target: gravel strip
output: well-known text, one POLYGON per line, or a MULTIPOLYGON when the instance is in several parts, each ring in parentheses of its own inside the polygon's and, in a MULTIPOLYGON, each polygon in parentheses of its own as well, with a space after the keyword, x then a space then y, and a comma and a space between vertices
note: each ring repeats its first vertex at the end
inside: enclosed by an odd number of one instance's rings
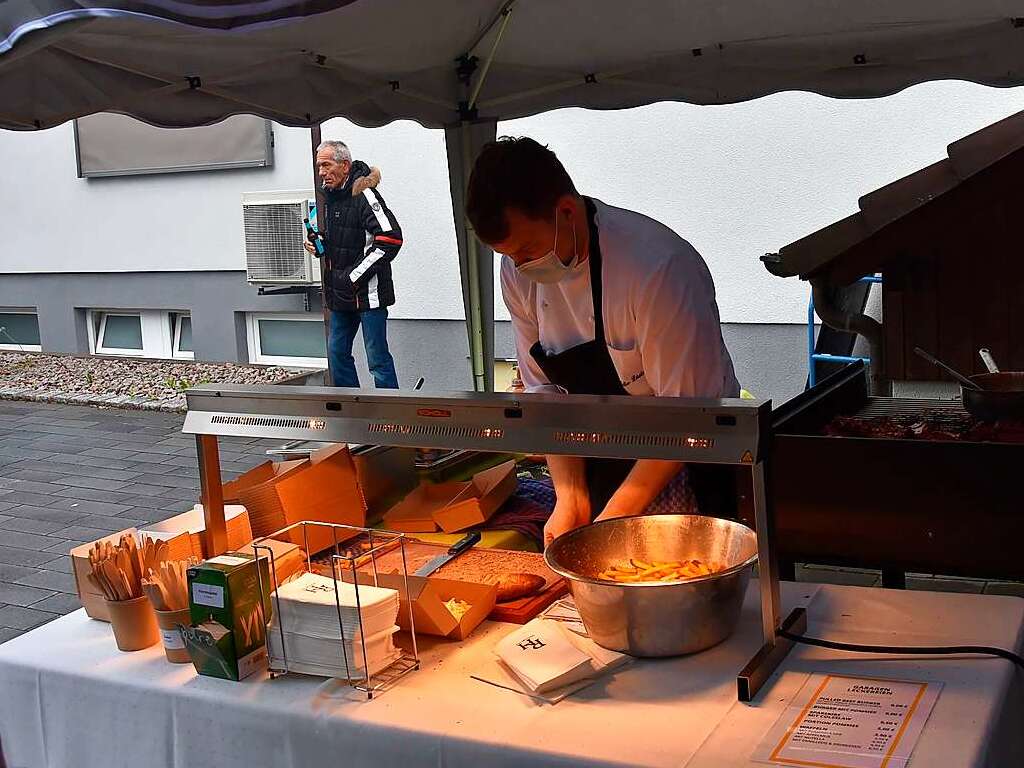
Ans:
POLYGON ((196 385, 210 383, 233 384, 275 384, 301 371, 295 369, 184 361, 123 359, 106 357, 83 357, 32 353, 0 352, 0 400, 19 400, 80 405, 97 405, 130 409, 185 412, 184 391, 196 385))

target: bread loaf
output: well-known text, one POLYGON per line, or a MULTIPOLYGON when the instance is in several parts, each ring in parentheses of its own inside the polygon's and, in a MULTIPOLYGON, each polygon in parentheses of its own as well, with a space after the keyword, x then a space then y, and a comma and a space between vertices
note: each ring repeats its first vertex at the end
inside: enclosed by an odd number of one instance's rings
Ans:
POLYGON ((536 574, 524 573, 512 573, 494 576, 491 583, 497 583, 498 588, 497 599, 499 603, 513 601, 534 594, 542 589, 546 583, 544 578, 536 574))

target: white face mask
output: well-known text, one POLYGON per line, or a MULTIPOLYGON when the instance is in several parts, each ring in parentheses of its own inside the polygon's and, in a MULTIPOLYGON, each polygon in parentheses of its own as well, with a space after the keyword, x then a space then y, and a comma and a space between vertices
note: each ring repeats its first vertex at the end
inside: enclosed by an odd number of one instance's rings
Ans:
POLYGON ((519 274, 534 282, 542 284, 554 284, 566 278, 575 268, 579 263, 579 257, 575 230, 573 226, 574 252, 573 257, 568 264, 563 263, 556 253, 558 226, 558 213, 556 209, 555 220, 555 232, 553 245, 551 250, 542 257, 517 265, 516 269, 519 274))

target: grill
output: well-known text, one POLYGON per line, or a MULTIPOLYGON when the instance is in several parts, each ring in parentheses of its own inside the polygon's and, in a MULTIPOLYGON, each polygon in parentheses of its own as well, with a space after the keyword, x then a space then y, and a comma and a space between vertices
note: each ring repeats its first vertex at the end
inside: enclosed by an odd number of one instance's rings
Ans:
POLYGON ((1021 513, 1020 475, 1024 460, 1024 443, 975 441, 976 432, 965 433, 965 439, 947 440, 833 436, 825 434, 825 428, 837 415, 868 422, 884 418, 910 423, 924 421, 953 430, 975 423, 957 402, 919 399, 869 398, 864 364, 855 363, 773 411, 769 479, 782 558, 786 560, 991 578, 1024 578, 1024 562, 1017 547, 1007 543, 1024 540, 1024 517, 1021 513))
POLYGON ((865 419, 889 418, 900 420, 916 421, 925 416, 952 425, 971 417, 957 401, 948 401, 929 399, 907 399, 886 397, 888 398, 869 398, 854 417, 865 419))

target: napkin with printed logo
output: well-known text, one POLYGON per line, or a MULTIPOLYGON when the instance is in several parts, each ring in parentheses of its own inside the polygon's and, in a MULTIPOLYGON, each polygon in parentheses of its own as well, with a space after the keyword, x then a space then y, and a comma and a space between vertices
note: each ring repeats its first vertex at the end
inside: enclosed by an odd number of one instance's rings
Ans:
POLYGON ((629 660, 628 656, 596 647, 589 639, 568 631, 559 622, 537 618, 500 640, 494 651, 502 664, 529 693, 542 694, 596 678, 602 673, 629 660))

